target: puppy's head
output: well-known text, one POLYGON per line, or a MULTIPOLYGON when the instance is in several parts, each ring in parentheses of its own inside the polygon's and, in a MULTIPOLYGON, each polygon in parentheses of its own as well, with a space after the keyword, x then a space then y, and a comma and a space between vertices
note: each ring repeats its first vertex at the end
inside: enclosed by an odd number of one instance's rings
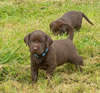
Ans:
POLYGON ((24 37, 24 42, 27 43, 25 44, 29 46, 30 52, 36 54, 40 55, 44 52, 46 48, 50 48, 49 47, 53 42, 54 41, 50 38, 52 37, 50 37, 43 32, 38 30, 33 32, 32 32, 28 34, 28 35, 24 37))
POLYGON ((53 30, 51 31, 55 34, 53 35, 58 35, 58 34, 62 35, 63 33, 67 33, 68 34, 71 27, 70 25, 62 21, 58 20, 53 22, 48 26, 50 26, 50 30, 53 30))

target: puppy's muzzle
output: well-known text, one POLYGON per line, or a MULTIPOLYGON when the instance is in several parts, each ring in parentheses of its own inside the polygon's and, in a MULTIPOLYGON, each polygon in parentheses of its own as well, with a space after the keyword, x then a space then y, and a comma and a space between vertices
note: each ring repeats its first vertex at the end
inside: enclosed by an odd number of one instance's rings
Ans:
POLYGON ((33 50, 36 51, 40 48, 37 47, 34 47, 33 50))
POLYGON ((37 46, 33 46, 35 47, 31 46, 30 48, 30 52, 34 53, 38 53, 39 51, 39 47, 37 46))

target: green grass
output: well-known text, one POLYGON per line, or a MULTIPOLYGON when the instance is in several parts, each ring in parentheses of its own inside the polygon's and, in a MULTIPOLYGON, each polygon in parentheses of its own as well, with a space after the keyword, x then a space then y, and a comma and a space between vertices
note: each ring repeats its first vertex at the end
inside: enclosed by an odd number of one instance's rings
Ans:
POLYGON ((100 93, 100 1, 98 0, 0 0, 0 93, 100 93), (62 36, 54 36, 50 30, 49 27, 49 23, 54 20, 61 16, 66 12, 71 10, 76 10, 84 12, 95 25, 93 26, 89 24, 86 20, 83 20, 83 25, 80 31, 81 32, 75 32, 74 41, 74 43, 79 53, 83 58, 85 66, 83 68, 83 72, 76 71, 73 65, 69 64, 58 67, 57 68, 54 74, 53 79, 49 81, 45 79, 46 75, 44 71, 40 70, 39 73, 39 79, 37 83, 33 86, 31 85, 30 64, 30 56, 28 48, 25 44, 23 40, 25 35, 29 34, 28 33, 38 29, 43 31, 52 37, 54 40, 59 39, 64 39, 68 37, 64 35, 62 36))

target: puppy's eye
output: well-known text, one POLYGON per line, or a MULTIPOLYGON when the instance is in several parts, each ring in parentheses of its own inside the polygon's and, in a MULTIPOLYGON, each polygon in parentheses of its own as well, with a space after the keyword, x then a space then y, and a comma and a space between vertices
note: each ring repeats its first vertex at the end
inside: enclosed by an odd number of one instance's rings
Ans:
POLYGON ((34 38, 33 40, 32 38, 31 42, 35 42, 34 38))
POLYGON ((43 43, 40 44, 42 45, 40 46, 45 47, 45 44, 43 43))
POLYGON ((46 43, 42 40, 40 40, 40 43, 46 43))
POLYGON ((39 42, 43 44, 44 44, 43 40, 42 42, 39 42))
POLYGON ((41 43, 45 43, 45 38, 42 38, 38 41, 41 43))
POLYGON ((55 30, 55 33, 59 31, 57 30, 55 30))

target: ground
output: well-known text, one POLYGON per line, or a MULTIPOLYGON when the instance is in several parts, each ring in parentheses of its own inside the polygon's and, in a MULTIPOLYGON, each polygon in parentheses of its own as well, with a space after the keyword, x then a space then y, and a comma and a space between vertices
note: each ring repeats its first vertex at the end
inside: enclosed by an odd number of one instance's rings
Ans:
POLYGON ((100 0, 0 0, 0 93, 100 93, 100 0), (35 30, 41 30, 45 32, 47 34, 52 37, 53 40, 62 39, 66 39, 67 37, 66 35, 60 36, 54 36, 50 30, 49 27, 49 23, 71 10, 83 11, 94 24, 94 26, 89 24, 86 20, 83 19, 82 27, 80 31, 81 32, 75 32, 74 40, 74 44, 75 44, 79 54, 80 55, 82 56, 84 61, 83 72, 77 71, 74 66, 70 64, 66 64, 61 66, 57 68, 52 79, 53 80, 49 80, 45 79, 46 75, 44 71, 40 70, 39 73, 39 77, 38 82, 34 85, 32 86, 31 82, 30 59, 29 49, 28 48, 25 44, 23 40, 26 35, 30 32, 34 31, 35 30))

